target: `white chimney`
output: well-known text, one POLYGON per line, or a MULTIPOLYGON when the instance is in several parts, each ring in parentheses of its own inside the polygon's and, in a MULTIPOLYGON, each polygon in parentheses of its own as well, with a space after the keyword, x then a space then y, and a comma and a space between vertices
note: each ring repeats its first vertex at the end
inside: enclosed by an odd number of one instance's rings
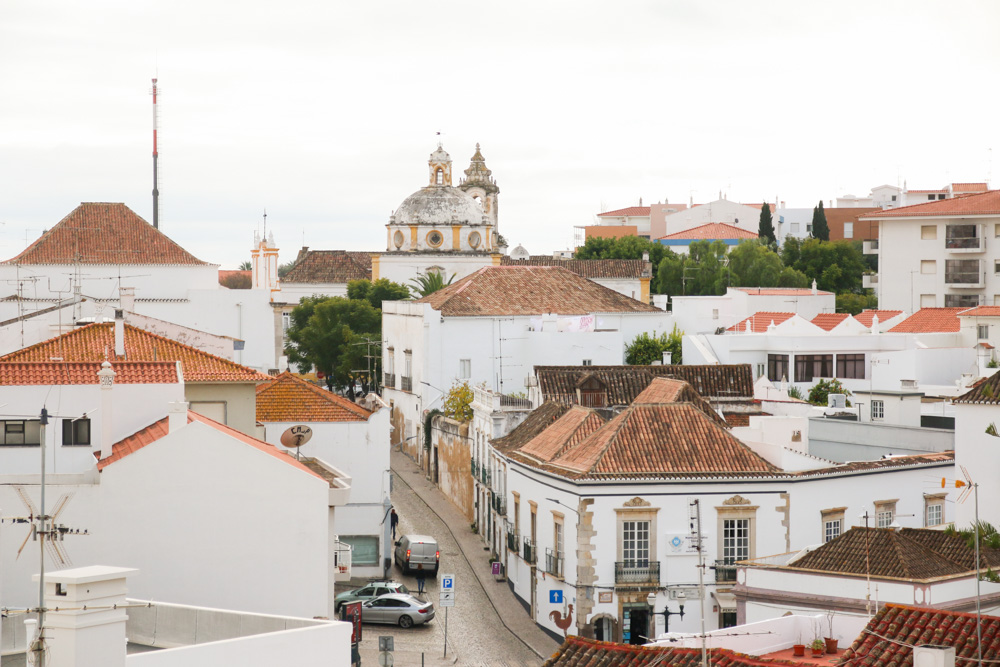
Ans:
POLYGON ((913 647, 913 663, 914 667, 955 667, 956 661, 956 650, 954 646, 933 646, 926 645, 913 647))
POLYGON ((112 455, 113 441, 112 433, 113 415, 113 402, 112 398, 115 373, 110 363, 106 361, 102 363, 102 369, 97 373, 101 387, 100 412, 101 430, 100 451, 102 460, 112 455))
POLYGON ((187 418, 189 403, 181 401, 176 402, 170 402, 168 405, 168 433, 172 433, 176 430, 186 425, 188 422, 187 418))
POLYGON ((115 311, 114 332, 115 354, 117 358, 125 358, 124 333, 124 316, 122 308, 115 311))
MULTIPOLYGON (((90 566, 46 573, 44 594, 46 607, 50 610, 45 615, 47 654, 45 660, 46 667, 124 667, 126 663, 126 577, 138 570, 127 568, 100 566, 90 566)), ((36 573, 34 580, 40 579, 36 573)))
POLYGON ((667 350, 662 352, 662 361, 663 365, 670 365, 672 358, 672 352, 667 350))
POLYGON ((812 282, 811 288, 812 292, 812 295, 817 295, 818 293, 816 280, 814 279, 812 282))
POLYGON ((135 298, 134 294, 135 288, 133 287, 119 287, 120 301, 120 308, 127 313, 128 312, 134 312, 135 298))

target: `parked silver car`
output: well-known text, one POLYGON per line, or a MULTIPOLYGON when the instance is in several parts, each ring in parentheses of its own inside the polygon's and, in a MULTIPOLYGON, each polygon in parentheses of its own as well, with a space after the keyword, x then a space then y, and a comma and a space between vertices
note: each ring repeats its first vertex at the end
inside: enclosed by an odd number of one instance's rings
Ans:
POLYGON ((392 593, 363 603, 361 616, 364 623, 373 623, 396 624, 403 628, 408 628, 416 624, 427 623, 435 617, 435 610, 433 604, 429 602, 424 602, 410 595, 392 593))
POLYGON ((391 581, 375 581, 361 588, 348 591, 336 595, 335 602, 335 607, 338 612, 343 604, 356 601, 366 602, 390 593, 396 593, 409 594, 408 588, 403 584, 391 581))

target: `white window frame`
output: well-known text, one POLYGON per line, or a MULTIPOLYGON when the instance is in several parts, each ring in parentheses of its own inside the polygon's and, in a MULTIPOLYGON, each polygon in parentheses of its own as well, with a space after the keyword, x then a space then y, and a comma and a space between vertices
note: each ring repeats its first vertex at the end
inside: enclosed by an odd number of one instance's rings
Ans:
POLYGON ((843 519, 839 518, 824 521, 824 543, 829 542, 838 537, 842 534, 843 519))
POLYGON ((977 324, 977 335, 979 340, 988 340, 989 336, 989 324, 977 324))
POLYGON ((471 379, 471 359, 459 359, 459 369, 458 378, 462 380, 466 380, 471 379))
POLYGON ((737 562, 749 559, 751 555, 751 518, 722 518, 722 558, 727 563, 737 562))
POLYGON ((622 562, 632 563, 631 567, 646 567, 650 561, 651 547, 650 537, 651 521, 647 520, 626 519, 622 523, 622 562))
POLYGON ((884 400, 872 400, 871 402, 871 421, 884 421, 884 400))

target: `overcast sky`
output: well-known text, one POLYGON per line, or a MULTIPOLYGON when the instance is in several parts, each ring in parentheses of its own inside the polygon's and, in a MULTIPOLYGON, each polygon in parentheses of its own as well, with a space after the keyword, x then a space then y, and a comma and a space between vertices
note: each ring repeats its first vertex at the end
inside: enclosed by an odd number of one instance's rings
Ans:
POLYGON ((460 176, 478 141, 500 188, 500 230, 512 245, 522 243, 535 255, 569 247, 573 225, 590 224, 598 211, 664 200, 706 202, 723 193, 735 201, 781 200, 801 208, 848 193, 863 195, 882 182, 934 189, 953 181, 985 181, 1000 158, 997 73, 1000 56, 1000 2, 892 2, 600 1, 407 2, 158 0, 8 0, 0 6, 0 257, 9 259, 83 201, 121 201, 151 222, 151 77, 160 81, 160 229, 201 259, 232 268, 247 258, 265 207, 284 263, 300 248, 384 250, 388 217, 401 200, 427 183, 426 161, 440 136, 460 176))

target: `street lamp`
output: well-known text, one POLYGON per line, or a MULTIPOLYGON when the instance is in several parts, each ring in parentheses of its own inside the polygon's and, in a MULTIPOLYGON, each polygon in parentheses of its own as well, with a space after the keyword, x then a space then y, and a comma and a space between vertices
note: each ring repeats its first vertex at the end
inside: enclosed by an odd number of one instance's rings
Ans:
POLYGON ((671 611, 667 608, 660 612, 653 611, 655 607, 656 596, 655 592, 648 593, 647 602, 651 610, 651 616, 663 615, 665 626, 665 632, 669 632, 669 616, 676 615, 683 619, 684 615, 684 607, 686 599, 686 595, 683 591, 679 591, 676 597, 679 603, 679 611, 671 611))

